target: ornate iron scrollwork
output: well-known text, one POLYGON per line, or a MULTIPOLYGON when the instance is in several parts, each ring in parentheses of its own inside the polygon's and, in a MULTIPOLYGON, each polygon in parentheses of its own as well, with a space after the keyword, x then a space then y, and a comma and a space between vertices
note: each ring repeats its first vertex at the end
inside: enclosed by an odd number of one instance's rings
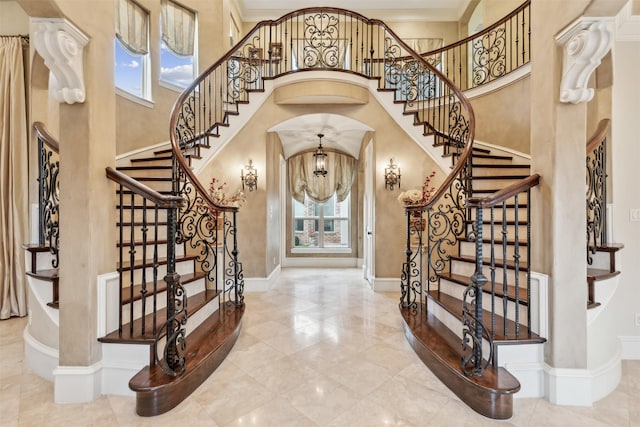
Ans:
POLYGON ((347 41, 339 39, 339 21, 338 16, 324 12, 319 12, 305 17, 304 22, 304 32, 303 55, 302 62, 305 68, 341 68, 343 65, 344 52, 347 47, 347 41))
POLYGON ((586 196, 587 212, 587 260, 588 264, 593 264, 593 259, 592 254, 596 254, 596 248, 606 241, 606 145, 603 141, 593 152, 588 154, 586 158, 586 176, 587 192, 586 196))
POLYGON ((60 169, 58 154, 48 147, 40 137, 38 138, 39 147, 39 175, 38 179, 39 187, 39 244, 48 246, 52 257, 52 268, 58 268, 59 264, 59 182, 58 177, 60 169))
POLYGON ((491 31, 474 40, 472 47, 473 51, 472 58, 472 81, 474 86, 478 86, 501 77, 507 72, 506 67, 506 45, 507 41, 505 28, 499 27, 491 31))

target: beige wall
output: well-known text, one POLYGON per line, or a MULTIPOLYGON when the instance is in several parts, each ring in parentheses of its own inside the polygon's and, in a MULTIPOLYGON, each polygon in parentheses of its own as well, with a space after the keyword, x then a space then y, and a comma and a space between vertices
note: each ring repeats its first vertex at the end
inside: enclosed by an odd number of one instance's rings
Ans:
POLYGON ((524 153, 530 153, 530 77, 527 76, 509 85, 501 87, 497 90, 481 96, 475 97, 470 100, 475 113, 476 123, 475 140, 503 146, 524 153))
MULTIPOLYGON (((160 24, 161 2, 154 0, 137 0, 140 4, 150 11, 150 47, 152 108, 145 106, 120 96, 116 96, 117 108, 117 154, 123 154, 133 150, 168 141, 169 137, 169 119, 172 106, 181 92, 164 87, 159 84, 160 72, 160 24)), ((202 0, 181 0, 180 3, 198 12, 198 67, 200 71, 206 69, 228 50, 228 18, 224 19, 229 2, 202 0)))
MULTIPOLYGON (((376 243, 376 277, 400 277, 404 240, 404 218, 402 206, 396 200, 400 190, 391 191, 385 190, 382 175, 385 166, 391 157, 402 167, 402 189, 420 188, 424 176, 434 170, 439 171, 434 183, 439 184, 444 178, 444 174, 436 165, 406 134, 372 97, 367 105, 277 105, 272 94, 236 136, 214 159, 198 177, 207 184, 213 176, 229 182, 229 192, 239 186, 239 169, 250 157, 260 170, 273 170, 270 166, 265 165, 268 137, 266 130, 283 121, 304 114, 323 113, 341 114, 359 121, 375 129, 374 142, 375 156, 378 161, 375 174, 376 206, 376 243)), ((239 242, 245 277, 265 277, 271 266, 265 264, 267 241, 267 197, 264 186, 260 185, 258 191, 249 194, 247 205, 239 211, 239 242)), ((356 220, 358 236, 353 244, 360 248, 361 232, 360 213, 356 220)), ((359 252, 349 256, 363 257, 359 252)))
POLYGON ((22 8, 16 1, 0 1, 0 35, 25 35, 29 34, 29 17, 22 8))
POLYGON ((480 7, 483 7, 483 18, 484 28, 486 28, 504 17, 524 3, 524 0, 482 0, 480 7))

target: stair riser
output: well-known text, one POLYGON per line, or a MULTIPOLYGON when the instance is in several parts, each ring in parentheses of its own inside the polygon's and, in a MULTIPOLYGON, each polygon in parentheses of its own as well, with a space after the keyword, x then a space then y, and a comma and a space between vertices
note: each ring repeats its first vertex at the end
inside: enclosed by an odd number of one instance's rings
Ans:
MULTIPOLYGON (((184 261, 176 262, 176 271, 179 275, 193 273, 195 264, 193 260, 188 260, 184 261)), ((133 270, 133 280, 134 284, 138 284, 142 282, 142 268, 133 270)), ((162 280, 166 275, 166 263, 157 267, 157 276, 158 280, 162 280)), ((123 272, 123 282, 126 286, 130 284, 131 271, 127 270, 126 272, 123 272)), ((147 281, 152 281, 153 277, 153 267, 145 267, 147 281)))
POLYGON ((170 159, 155 159, 153 160, 147 160, 136 162, 129 162, 131 163, 127 166, 171 166, 172 164, 172 160, 170 159))
MULTIPOLYGON (((134 254, 134 260, 139 261, 145 259, 149 261, 152 261, 154 257, 154 244, 148 244, 146 245, 138 245, 134 246, 135 253, 134 254), (146 246, 146 254, 144 249, 146 246)), ((167 243, 161 243, 157 245, 157 258, 165 258, 167 255, 167 243)), ((183 256, 185 252, 184 245, 175 245, 175 256, 179 257, 183 256)), ((125 261, 129 261, 130 257, 129 251, 131 247, 127 246, 123 248, 123 256, 125 261)))
MULTIPOLYGON (((145 179, 139 181, 146 186, 151 188, 157 191, 172 191, 172 182, 164 180, 160 181, 150 180, 143 180, 145 179)), ((136 178, 144 176, 143 174, 130 174, 136 178)))
MULTIPOLYGON (((476 191, 479 190, 498 189, 502 189, 508 186, 521 181, 518 179, 483 179, 479 180, 473 180, 472 188, 476 191)), ((526 194, 519 195, 519 202, 526 202, 526 194)))
MULTIPOLYGON (((183 285, 187 296, 189 296, 202 291, 205 290, 205 283, 204 279, 200 279, 183 285)), ((157 294, 156 298, 157 310, 166 307, 167 299, 166 290, 157 294)), ((133 315, 135 320, 142 317, 142 299, 134 301, 134 311, 133 315)), ((145 314, 151 314, 153 311, 153 296, 148 296, 146 299, 145 314)), ((122 306, 123 317, 123 321, 128 322, 130 318, 130 304, 126 304, 122 306)), ((125 287, 123 290, 123 295, 128 296, 129 294, 129 289, 125 287)))
MULTIPOLYGON (((494 244, 494 254, 496 258, 504 259, 504 251, 506 248, 506 255, 507 259, 514 259, 514 255, 516 249, 515 245, 506 245, 504 248, 501 242, 494 244)), ((460 255, 475 256, 475 242, 460 241, 460 255)), ((483 258, 489 258, 491 254, 491 245, 488 243, 482 243, 482 254, 483 258)), ((520 261, 527 261, 527 246, 518 246, 520 261)))
MULTIPOLYGON (((495 176, 520 175, 530 175, 530 168, 524 165, 516 168, 503 168, 495 167, 497 168, 485 167, 473 167, 472 174, 474 177, 495 176)), ((482 163, 485 164, 485 162, 482 163)))
MULTIPOLYGON (((483 221, 483 225, 482 229, 483 235, 483 239, 490 238, 491 234, 491 227, 490 223, 483 221)), ((516 225, 507 225, 507 240, 515 240, 516 229, 516 225)), ((526 237, 527 233, 527 225, 518 225, 518 240, 521 241, 526 237)), ((496 222, 494 225, 494 239, 496 235, 502 237, 502 225, 496 222)), ((471 223, 467 226, 470 233, 473 229, 471 223)))
POLYGON ((512 158, 505 158, 507 159, 499 158, 498 159, 490 158, 478 157, 477 155, 473 157, 473 163, 485 165, 506 165, 514 163, 512 158))
MULTIPOLYGON (((141 177, 171 177, 172 173, 171 169, 159 169, 161 168, 145 169, 123 170, 119 167, 119 171, 126 174, 130 176, 141 177)), ((135 165, 135 164, 131 166, 137 168, 142 167, 153 166, 148 164, 140 165, 135 165)))
POLYGON ((610 271, 611 263, 611 256, 615 256, 615 253, 601 252, 597 252, 594 254, 590 252, 588 254, 593 260, 592 264, 587 265, 590 268, 601 269, 605 270, 610 271))
MULTIPOLYGON (((130 206, 130 200, 128 196, 125 196, 124 203, 124 207, 122 210, 122 223, 126 225, 131 222, 131 209, 127 206, 130 206)), ((156 219, 155 211, 152 204, 148 204, 149 207, 146 210, 146 220, 149 228, 154 226, 156 219)), ((145 215, 145 209, 135 207, 133 218, 134 222, 142 222, 145 215)), ((167 209, 157 209, 158 222, 166 222, 167 216, 167 209)), ((135 206, 143 206, 141 201, 136 201, 135 206)), ((119 210, 115 213, 119 216, 119 210)), ((136 225, 138 229, 142 226, 136 225)), ((154 231, 150 229, 151 234, 154 231)))
MULTIPOLYGON (((458 274, 469 277, 475 273, 475 265, 471 263, 453 260, 451 264, 451 272, 454 274, 458 274)), ((507 279, 507 284, 510 285, 515 286, 515 271, 511 269, 506 269, 507 279)), ((496 267, 495 276, 495 281, 504 282, 503 278, 505 270, 501 267, 496 267)), ((519 281, 519 286, 522 287, 526 286, 526 271, 521 271, 518 273, 519 281)), ((483 265, 483 273, 489 280, 491 276, 491 270, 489 265, 483 265)))
MULTIPOLYGON (((461 300, 462 300, 466 287, 457 283, 451 282, 445 279, 440 279, 440 292, 450 295, 461 300)), ((516 306, 515 302, 507 299, 507 318, 514 321, 516 320, 515 314, 516 306)), ((519 318, 518 320, 521 325, 527 325, 527 306, 519 305, 519 318)), ((482 303, 485 310, 491 311, 492 306, 491 295, 487 293, 483 293, 482 303)), ((504 317, 503 299, 500 297, 496 297, 495 304, 496 314, 500 316, 504 317)), ((485 289, 489 289, 488 284, 485 289)))
MULTIPOLYGON (((36 255, 36 270, 46 270, 53 269, 52 262, 54 258, 50 252, 38 252, 36 255)), ((31 262, 30 255, 27 253, 25 256, 27 263, 26 267, 27 271, 31 271, 31 262)))
MULTIPOLYGON (((157 230, 157 237, 160 241, 166 239, 166 232, 167 228, 166 225, 158 225, 157 230)), ((143 235, 142 226, 134 226, 134 232, 133 241, 142 241, 143 235)), ((123 237, 126 242, 131 240, 130 226, 125 225, 123 228, 123 237)), ((154 239, 156 236, 155 227, 150 225, 149 226, 146 235, 148 239, 154 239)))
MULTIPOLYGON (((506 207, 504 210, 501 205, 493 208, 493 213, 495 226, 499 228, 502 226, 500 223, 505 217, 507 221, 514 221, 516 217, 515 207, 506 207)), ((527 211, 526 207, 521 204, 518 208, 517 216, 520 221, 526 221, 528 218, 527 211)), ((482 210, 484 223, 489 223, 491 218, 491 208, 486 208, 482 210)), ((475 220, 476 218, 476 208, 471 208, 471 218, 475 220)))

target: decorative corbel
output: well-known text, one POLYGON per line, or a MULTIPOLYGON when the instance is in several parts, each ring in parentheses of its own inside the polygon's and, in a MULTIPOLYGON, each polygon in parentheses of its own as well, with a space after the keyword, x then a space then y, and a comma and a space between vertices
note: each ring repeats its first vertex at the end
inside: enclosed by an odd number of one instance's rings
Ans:
POLYGON ((83 71, 83 50, 89 39, 83 33, 67 20, 63 18, 32 18, 31 20, 34 30, 33 40, 35 49, 43 59, 56 81, 56 87, 50 88, 56 101, 71 104, 78 102, 82 103, 85 99, 85 91, 83 71))
POLYGON ((560 102, 576 104, 589 101, 593 98, 594 90, 587 87, 590 76, 610 49, 613 42, 613 22, 611 18, 581 17, 555 37, 557 42, 563 49, 563 69, 560 90, 560 102))

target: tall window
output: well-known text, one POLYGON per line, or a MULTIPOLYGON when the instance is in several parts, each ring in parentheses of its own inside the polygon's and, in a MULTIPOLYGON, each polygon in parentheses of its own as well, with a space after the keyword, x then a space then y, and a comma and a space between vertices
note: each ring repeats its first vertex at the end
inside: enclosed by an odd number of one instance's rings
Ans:
POLYGON ((115 84, 118 89, 140 98, 151 99, 149 76, 149 51, 148 44, 149 22, 149 12, 133 0, 118 0, 116 12, 115 70, 115 84))
POLYGON ((195 12, 171 0, 162 0, 162 31, 161 54, 161 65, 160 80, 180 88, 185 88, 195 80, 197 67, 196 54, 197 46, 195 42, 197 33, 197 16, 195 12))
POLYGON ((323 204, 314 202, 307 197, 303 204, 293 199, 293 233, 294 239, 293 248, 329 249, 344 248, 350 248, 350 194, 343 202, 338 202, 335 194, 323 204))

